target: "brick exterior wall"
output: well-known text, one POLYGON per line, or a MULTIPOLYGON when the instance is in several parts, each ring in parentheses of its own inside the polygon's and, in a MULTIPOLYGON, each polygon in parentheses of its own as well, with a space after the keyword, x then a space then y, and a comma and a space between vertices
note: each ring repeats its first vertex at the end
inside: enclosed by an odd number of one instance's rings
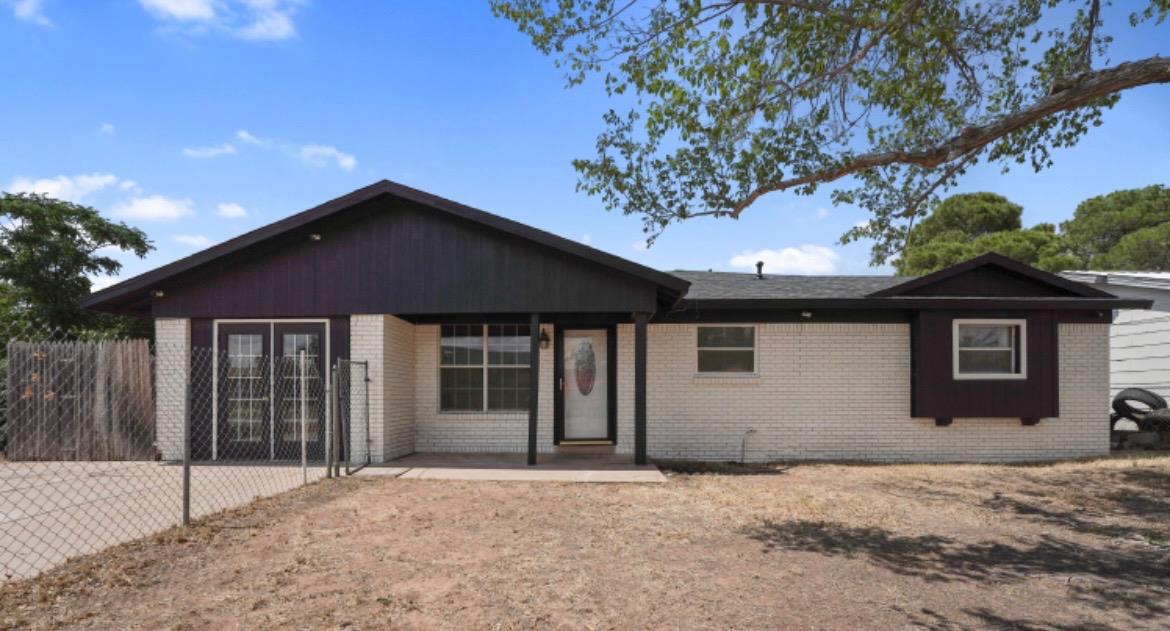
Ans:
MULTIPOLYGON (((528 418, 527 412, 496 413, 468 412, 443 413, 439 411, 439 347, 440 327, 436 325, 420 325, 415 327, 415 452, 527 452, 528 418)), ((549 348, 540 351, 540 374, 538 451, 550 453, 553 449, 553 351, 551 343, 549 348)), ((552 339, 554 331, 552 325, 543 325, 552 339)))
MULTIPOLYGON (((1107 409, 1108 395, 1108 324, 1063 324, 1059 325, 1060 418, 1045 419, 1035 426, 1022 426, 1018 419, 956 419, 950 427, 935 427, 933 419, 910 418, 910 357, 909 324, 851 324, 779 323, 757 325, 757 375, 715 378, 696 375, 696 334, 694 325, 650 325, 648 349, 648 453, 654 458, 761 461, 820 459, 886 461, 1004 461, 1039 460, 1101 455, 1108 453, 1107 409)), ((633 326, 619 326, 619 452, 632 451, 633 405, 633 326)))
MULTIPOLYGON (((648 345, 648 453, 654 458, 763 461, 820 459, 888 461, 1020 461, 1103 455, 1108 452, 1107 405, 1109 394, 1109 326, 1104 324, 1059 324, 1060 418, 1042 420, 1038 426, 1022 426, 1018 419, 956 419, 950 427, 935 427, 933 419, 910 418, 910 326, 903 324, 770 323, 757 325, 757 375, 712 378, 697 375, 695 325, 650 325, 648 345)), ((380 463, 413 452, 525 452, 527 444, 527 413, 444 413, 439 411, 439 326, 414 325, 389 315, 353 315, 350 321, 351 359, 368 362, 371 459, 380 463)), ((181 460, 190 334, 188 319, 156 319, 157 445, 164 459, 181 460)), ((617 453, 633 454, 633 325, 618 326, 617 453)), ((553 348, 541 351, 539 451, 553 451, 553 348)), ((360 422, 364 407, 353 410, 355 422, 360 422)), ((544 325, 551 338, 554 327, 544 325)))
POLYGON ((187 406, 187 384, 190 367, 189 353, 190 349, 190 323, 189 319, 167 318, 155 319, 155 368, 156 392, 155 396, 156 436, 155 443, 163 460, 180 461, 183 456, 183 430, 187 406))
POLYGON ((391 459, 415 452, 415 326, 396 317, 386 315, 383 341, 384 375, 383 387, 384 405, 384 421, 383 454, 386 459, 391 459))

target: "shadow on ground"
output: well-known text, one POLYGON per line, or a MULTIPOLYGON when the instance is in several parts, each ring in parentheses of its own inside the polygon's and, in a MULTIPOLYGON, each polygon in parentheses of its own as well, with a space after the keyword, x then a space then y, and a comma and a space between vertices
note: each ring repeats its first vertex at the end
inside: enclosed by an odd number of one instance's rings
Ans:
POLYGON ((789 467, 784 465, 761 463, 712 462, 656 460, 655 463, 663 472, 690 475, 698 474, 743 475, 757 476, 768 475, 781 475, 787 472, 789 467))
POLYGON ((1141 618, 1170 615, 1170 553, 1148 546, 1093 548, 1050 535, 1043 535, 1032 542, 1013 545, 996 541, 968 543, 937 535, 903 536, 875 527, 853 527, 832 523, 796 520, 781 523, 767 522, 747 529, 744 534, 762 543, 766 552, 781 550, 812 552, 827 555, 861 559, 895 573, 935 582, 964 581, 997 584, 1037 580, 1058 580, 1066 583, 1072 597, 1102 609, 1119 609, 1141 618))

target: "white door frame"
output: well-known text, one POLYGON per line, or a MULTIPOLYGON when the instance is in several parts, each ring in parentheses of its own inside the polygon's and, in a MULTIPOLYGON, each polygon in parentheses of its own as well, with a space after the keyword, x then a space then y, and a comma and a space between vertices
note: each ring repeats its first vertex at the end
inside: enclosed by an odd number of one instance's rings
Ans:
MULTIPOLYGON (((331 392, 331 375, 330 320, 326 318, 279 318, 275 319, 259 318, 227 318, 223 319, 213 319, 212 350, 212 460, 218 460, 218 384, 219 380, 218 363, 219 324, 269 324, 269 355, 273 353, 276 344, 274 332, 275 324, 294 323, 324 324, 325 332, 324 336, 325 366, 325 384, 326 392, 331 392)), ((269 359, 269 460, 274 459, 275 410, 274 399, 274 363, 269 359)), ((327 422, 332 421, 327 413, 327 422)))

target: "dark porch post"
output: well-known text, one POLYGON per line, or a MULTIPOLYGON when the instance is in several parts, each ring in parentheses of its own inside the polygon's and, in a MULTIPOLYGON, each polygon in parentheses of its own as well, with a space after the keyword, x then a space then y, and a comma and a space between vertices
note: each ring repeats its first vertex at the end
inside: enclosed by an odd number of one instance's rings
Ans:
POLYGON ((539 401, 538 401, 540 377, 539 356, 540 321, 539 314, 533 313, 530 317, 530 361, 529 410, 527 464, 531 466, 537 465, 537 442, 539 401))
POLYGON ((635 316, 634 339, 634 400, 635 412, 634 439, 635 463, 641 465, 647 463, 647 350, 647 314, 638 312, 635 316))

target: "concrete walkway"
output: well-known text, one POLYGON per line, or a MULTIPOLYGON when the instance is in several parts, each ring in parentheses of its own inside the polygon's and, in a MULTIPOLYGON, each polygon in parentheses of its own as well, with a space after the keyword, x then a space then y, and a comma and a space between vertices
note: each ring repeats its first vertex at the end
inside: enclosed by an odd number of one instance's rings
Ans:
POLYGON ((659 483, 668 481, 655 465, 635 465, 626 458, 604 457, 569 457, 541 454, 536 466, 527 466, 524 454, 413 454, 382 465, 372 465, 361 470, 355 475, 372 477, 387 476, 403 479, 476 480, 487 481, 529 481, 659 483))

